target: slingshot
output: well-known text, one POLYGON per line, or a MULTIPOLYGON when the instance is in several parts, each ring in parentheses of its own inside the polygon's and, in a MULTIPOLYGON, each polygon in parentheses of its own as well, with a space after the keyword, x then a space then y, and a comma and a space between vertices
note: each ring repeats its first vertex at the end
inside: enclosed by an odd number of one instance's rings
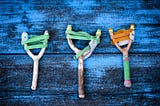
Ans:
POLYGON ((49 37, 48 31, 45 31, 44 35, 37 36, 33 36, 29 38, 31 39, 28 39, 28 34, 25 32, 22 33, 22 40, 21 42, 24 47, 24 48, 29 56, 33 59, 34 63, 33 74, 32 84, 31 88, 32 90, 36 90, 38 77, 38 66, 40 58, 42 57, 44 53, 47 46, 48 41, 49 37), (29 50, 32 49, 38 49, 36 48, 41 48, 41 50, 38 55, 37 55, 31 54, 33 53, 29 50))
POLYGON ((128 52, 134 39, 134 26, 133 23, 130 27, 130 29, 126 30, 120 30, 116 32, 115 31, 114 33, 112 28, 109 29, 109 33, 112 41, 111 40, 112 44, 113 44, 122 52, 123 56, 124 73, 124 86, 127 87, 131 87, 130 75, 130 71, 129 62, 128 52), (120 46, 124 46, 126 45, 128 46, 123 48, 120 46))
POLYGON ((78 59, 79 64, 78 65, 78 88, 79 98, 83 98, 85 97, 84 88, 84 59, 87 59, 92 53, 95 48, 100 42, 101 30, 97 30, 96 35, 97 36, 92 36, 85 32, 79 31, 80 32, 76 32, 72 31, 72 27, 73 26, 69 25, 68 24, 66 32, 67 38, 68 43, 70 47, 76 54, 74 57, 74 59, 78 59), (72 43, 72 39, 87 40, 92 40, 88 43, 90 44, 82 50, 80 50, 74 46, 73 41, 72 43))

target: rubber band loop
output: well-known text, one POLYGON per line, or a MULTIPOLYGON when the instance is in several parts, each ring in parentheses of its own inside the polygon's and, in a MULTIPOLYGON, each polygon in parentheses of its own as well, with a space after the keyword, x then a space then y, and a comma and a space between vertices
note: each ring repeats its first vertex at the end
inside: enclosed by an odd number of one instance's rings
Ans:
POLYGON ((86 47, 75 55, 75 56, 72 58, 77 59, 82 55, 84 54, 82 53, 84 53, 89 50, 90 50, 90 46, 88 46, 86 47))
MULTIPOLYGON (((101 32, 100 34, 101 30, 98 29, 96 35, 97 36, 92 36, 89 34, 85 32, 79 31, 80 32, 75 32, 71 30, 66 30, 67 38, 71 39, 84 40, 88 40, 95 41, 97 44, 96 45, 100 43, 100 38, 101 32)), ((91 44, 87 46, 82 50, 76 54, 76 55, 72 58, 77 59, 81 56, 86 52, 91 49, 91 44)), ((92 49, 91 53, 93 51, 92 49)))
POLYGON ((41 48, 45 48, 49 45, 47 45, 49 37, 49 35, 47 34, 38 36, 34 35, 34 37, 32 34, 32 37, 29 37, 31 38, 21 42, 22 44, 23 46, 24 44, 24 49, 27 50, 41 48), (26 44, 28 45, 25 45, 26 44))

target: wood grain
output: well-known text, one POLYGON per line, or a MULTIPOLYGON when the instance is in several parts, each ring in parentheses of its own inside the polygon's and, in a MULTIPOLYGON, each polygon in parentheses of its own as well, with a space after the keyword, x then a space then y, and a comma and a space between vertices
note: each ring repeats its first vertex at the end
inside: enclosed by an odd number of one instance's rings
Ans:
MULTIPOLYGON (((1 74, 0 81, 1 87, 0 85, 0 90, 2 94, 1 97, 1 101, 8 99, 10 100, 15 98, 15 102, 18 98, 22 99, 29 98, 31 96, 35 97, 39 95, 40 97, 44 98, 43 95, 47 96, 48 99, 51 96, 61 99, 65 99, 65 96, 69 100, 73 100, 78 98, 78 93, 77 88, 78 90, 77 75, 77 61, 72 60, 72 55, 68 55, 68 58, 61 55, 46 55, 41 59, 40 63, 39 80, 38 87, 36 91, 32 91, 30 88, 32 77, 32 60, 26 55, 16 55, 18 56, 10 55, 0 55, 0 66, 1 74), (6 98, 5 93, 8 93, 6 98)), ((159 73, 160 75, 159 59, 160 59, 159 55, 152 55, 148 54, 142 55, 130 55, 131 63, 130 61, 131 67, 131 79, 133 83, 131 89, 126 89, 123 85, 123 66, 121 61, 121 55, 104 55, 98 54, 100 55, 94 55, 85 61, 85 66, 86 66, 84 75, 85 77, 85 82, 86 98, 90 100, 96 98, 100 99, 101 97, 106 98, 116 95, 115 99, 117 99, 123 95, 128 95, 137 97, 140 95, 143 97, 148 94, 147 98, 151 98, 160 99, 159 91, 160 89, 160 80, 159 73), (95 94, 98 97, 94 97, 95 94)))
MULTIPOLYGON (((72 106, 79 105, 89 106, 123 105, 140 105, 159 106, 160 102, 160 60, 160 16, 160 0, 113 0, 115 1, 107 0, 56 0, 26 0, 22 1, 14 0, 1 0, 0 3, 0 76, 0 105, 14 105, 18 106, 29 105, 33 106, 37 105, 61 105, 72 106), (78 73, 77 68, 78 61, 74 61, 72 57, 74 55, 72 50, 70 49, 65 35, 65 31, 68 24, 72 25, 75 31, 79 31, 82 30, 92 35, 98 28, 102 30, 101 43, 96 48, 91 57, 84 61, 84 78, 85 83, 84 87, 86 92, 86 99, 78 99, 78 73), (32 91, 30 87, 32 79, 32 75, 33 61, 26 53, 21 44, 21 35, 24 30, 30 34, 34 34, 41 35, 45 30, 49 31, 50 36, 48 48, 46 50, 44 56, 40 61, 39 72, 39 79, 37 89, 36 91, 32 91), (108 31, 110 27, 115 31, 123 28, 127 29, 131 23, 135 24, 135 40, 129 52, 132 87, 126 89, 123 85, 123 70, 122 57, 120 53, 116 48, 116 47, 110 44, 110 37, 108 31)), ((74 40, 75 46, 81 49, 88 45, 88 42, 74 40)), ((33 53, 37 53, 37 51, 33 51, 33 53)))
MULTIPOLYGON (((130 52, 133 53, 160 53, 160 47, 159 43, 160 37, 160 24, 159 26, 160 20, 160 16, 159 1, 145 1, 141 0, 127 1, 120 0, 114 1, 104 1, 102 0, 98 1, 94 0, 84 1, 69 1, 71 0, 63 1, 44 1, 38 2, 37 0, 15 1, 10 2, 9 1, 0 1, 0 17, 1 15, 0 22, 1 20, 0 27, 0 47, 1 45, 0 52, 1 54, 8 53, 8 54, 13 53, 25 53, 25 51, 23 50, 20 42, 21 36, 20 36, 23 31, 29 32, 29 34, 41 34, 45 30, 49 30, 50 38, 49 46, 46 53, 73 53, 73 51, 69 49, 65 36, 65 30, 68 24, 73 25, 74 30, 79 31, 77 30, 82 30, 93 35, 98 28, 102 30, 102 36, 100 45, 96 49, 93 53, 119 53, 115 47, 110 44, 110 39, 108 31, 108 28, 112 27, 114 31, 124 28, 128 29, 129 25, 133 23, 135 24, 135 41, 133 46, 130 52)), ((80 49, 89 44, 88 42, 77 42, 77 45, 80 45, 80 49)))

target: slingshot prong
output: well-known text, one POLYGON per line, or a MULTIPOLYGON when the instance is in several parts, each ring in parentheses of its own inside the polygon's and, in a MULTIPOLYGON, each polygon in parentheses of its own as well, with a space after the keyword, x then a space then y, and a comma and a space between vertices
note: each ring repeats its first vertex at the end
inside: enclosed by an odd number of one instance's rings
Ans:
POLYGON ((109 32, 110 36, 113 36, 113 29, 111 28, 109 28, 109 32))
POLYGON ((72 26, 70 25, 68 25, 67 28, 67 30, 72 30, 72 26))
POLYGON ((21 36, 21 42, 28 40, 28 34, 29 33, 23 32, 21 36))
POLYGON ((134 41, 134 33, 135 35, 134 31, 134 24, 132 24, 130 25, 130 29, 132 29, 133 30, 130 34, 130 40, 132 35, 132 38, 133 36, 132 41, 134 41))
POLYGON ((96 33, 96 36, 97 34, 100 38, 101 34, 101 30, 99 28, 96 33))
POLYGON ((44 35, 49 35, 49 34, 48 30, 45 30, 44 35))
POLYGON ((130 27, 130 29, 134 30, 134 24, 131 24, 130 27))

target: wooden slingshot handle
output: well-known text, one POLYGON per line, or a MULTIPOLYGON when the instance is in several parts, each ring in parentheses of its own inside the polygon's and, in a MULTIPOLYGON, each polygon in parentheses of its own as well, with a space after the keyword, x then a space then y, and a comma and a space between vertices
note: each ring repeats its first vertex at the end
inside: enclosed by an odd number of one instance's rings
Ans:
MULTIPOLYGON (((31 88, 32 90, 36 90, 38 78, 38 74, 39 62, 40 58, 42 57, 44 53, 46 48, 42 48, 38 55, 34 55, 30 50, 26 50, 27 54, 32 58, 34 62, 33 71, 33 75, 31 88)), ((24 33, 23 31, 22 36, 25 36, 25 34, 29 35, 25 32, 24 33)), ((47 32, 46 30, 44 34, 48 34, 48 30, 47 32)), ((24 45, 27 46, 27 44, 24 45)))
POLYGON ((34 60, 33 73, 32 83, 31 88, 32 90, 36 90, 38 78, 38 72, 39 64, 39 60, 37 59, 38 60, 34 60))
POLYGON ((79 98, 84 98, 85 97, 84 86, 84 60, 83 56, 80 56, 78 59, 79 64, 78 65, 78 84, 79 86, 78 85, 79 98))
MULTIPOLYGON (((89 51, 85 52, 83 55, 78 58, 78 90, 79 98, 84 98, 85 97, 84 86, 84 57, 90 53, 90 49, 89 51)), ((74 45, 71 39, 67 38, 68 43, 71 49, 76 53, 78 53, 80 50, 74 46, 74 45)), ((68 25, 67 28, 67 30, 72 30, 72 26, 70 25, 68 25)))
POLYGON ((45 48, 42 48, 39 54, 36 56, 31 53, 30 50, 27 50, 28 55, 32 58, 34 62, 33 71, 32 85, 31 88, 32 90, 36 90, 38 78, 38 75, 39 63, 40 58, 42 57, 45 51, 45 48))

